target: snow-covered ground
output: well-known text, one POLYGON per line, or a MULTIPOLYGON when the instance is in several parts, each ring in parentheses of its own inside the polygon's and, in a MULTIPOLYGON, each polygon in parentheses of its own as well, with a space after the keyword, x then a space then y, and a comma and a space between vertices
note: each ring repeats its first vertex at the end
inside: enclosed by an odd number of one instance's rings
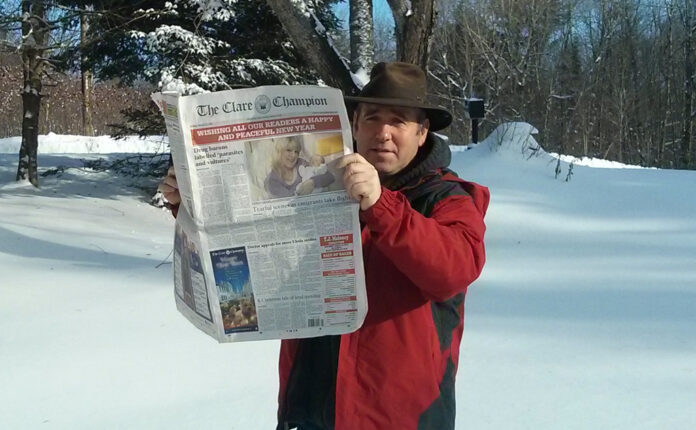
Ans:
MULTIPOLYGON (((513 130, 500 131, 472 149, 453 153, 453 167, 464 177, 489 186, 493 197, 487 217, 487 265, 481 278, 468 290, 465 332, 457 382, 457 429, 696 429, 696 258, 696 171, 596 168, 575 163, 569 182, 564 181, 569 165, 563 160, 559 179, 554 179, 555 158, 538 150, 527 125, 520 124, 513 130)), ((274 429, 277 391, 277 341, 219 345, 191 325, 175 311, 170 270, 173 219, 164 211, 147 205, 148 196, 132 186, 132 179, 82 168, 82 158, 95 158, 95 151, 118 157, 118 153, 159 151, 156 143, 51 135, 41 141, 39 163, 42 171, 59 166, 69 167, 59 174, 41 178, 41 190, 14 183, 19 139, 0 139, 0 176, 0 429, 183 429, 214 428, 254 430, 274 429)))

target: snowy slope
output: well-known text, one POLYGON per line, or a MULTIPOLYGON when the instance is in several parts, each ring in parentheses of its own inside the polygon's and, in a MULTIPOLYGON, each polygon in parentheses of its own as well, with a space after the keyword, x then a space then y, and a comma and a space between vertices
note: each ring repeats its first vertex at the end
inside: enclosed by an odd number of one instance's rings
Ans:
MULTIPOLYGON (((539 150, 529 158, 536 145, 528 125, 517 124, 515 129, 501 130, 474 148, 453 154, 453 166, 463 177, 490 186, 492 199, 487 219, 487 265, 481 278, 470 288, 457 387, 458 410, 457 429, 686 429, 696 427, 696 338, 696 201, 693 197, 696 172, 643 169, 594 168, 575 164, 570 182, 563 182, 569 165, 563 161, 560 179, 554 179, 555 158, 539 150)), ((39 190, 13 183, 19 139, 0 139, 0 169, 0 429, 192 429, 197 428, 274 429, 277 388, 277 341, 219 345, 198 331, 176 312, 172 296, 170 255, 173 221, 167 213, 146 204, 147 197, 130 185, 132 180, 79 168, 90 151, 113 153, 161 151, 147 142, 52 135, 41 142, 39 162, 42 170, 60 165, 73 166, 58 176, 45 177, 39 190)))
POLYGON ((460 175, 488 185, 493 195, 487 221, 487 266, 481 279, 469 290, 464 341, 458 382, 458 428, 485 429, 696 429, 696 337, 696 200, 693 196, 696 172, 644 169, 595 169, 575 165, 570 182, 552 179, 556 160, 544 154, 529 159, 525 146, 523 126, 518 126, 519 136, 511 136, 498 145, 481 145, 453 162, 460 175))
MULTIPOLYGON (((121 140, 115 140, 107 136, 99 136, 95 137, 79 136, 57 135, 52 132, 47 135, 39 135, 39 154, 99 154, 122 153, 160 153, 169 150, 165 144, 167 138, 159 137, 140 138, 132 135, 121 140)), ((0 153, 18 154, 21 142, 21 137, 13 137, 9 138, 0 138, 0 153)))

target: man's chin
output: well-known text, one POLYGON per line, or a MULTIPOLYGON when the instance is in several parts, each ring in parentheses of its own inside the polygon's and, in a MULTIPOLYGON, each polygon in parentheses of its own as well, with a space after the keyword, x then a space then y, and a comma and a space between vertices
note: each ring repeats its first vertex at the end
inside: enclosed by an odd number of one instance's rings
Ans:
POLYGON ((373 165, 377 171, 380 177, 387 177, 397 172, 393 171, 395 170, 394 166, 390 163, 380 162, 375 162, 377 163, 373 163, 373 165))
POLYGON ((383 155, 373 154, 368 160, 376 169, 380 174, 387 174, 394 169, 394 164, 393 160, 390 160, 388 156, 383 155))

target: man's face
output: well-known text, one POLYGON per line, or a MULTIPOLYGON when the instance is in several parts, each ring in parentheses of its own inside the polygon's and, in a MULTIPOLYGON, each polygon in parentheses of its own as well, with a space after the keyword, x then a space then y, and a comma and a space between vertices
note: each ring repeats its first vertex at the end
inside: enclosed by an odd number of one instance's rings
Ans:
POLYGON ((365 103, 361 103, 354 112, 353 135, 357 143, 357 151, 372 164, 380 174, 386 176, 396 174, 409 164, 414 158, 418 150, 426 140, 429 123, 426 118, 419 124, 419 119, 422 115, 422 111, 416 108, 398 107, 365 103))

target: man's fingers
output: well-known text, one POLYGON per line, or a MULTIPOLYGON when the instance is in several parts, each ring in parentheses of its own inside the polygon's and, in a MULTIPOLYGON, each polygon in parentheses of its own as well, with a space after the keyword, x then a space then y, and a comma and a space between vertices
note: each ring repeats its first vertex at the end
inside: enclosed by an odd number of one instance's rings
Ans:
POLYGON ((362 163, 368 163, 366 159, 357 153, 352 153, 344 156, 338 160, 337 167, 339 168, 343 168, 351 164, 362 163))
POLYGON ((167 172, 167 175, 159 185, 157 190, 161 191, 167 201, 175 205, 180 203, 181 199, 178 187, 177 179, 176 179, 174 167, 170 166, 167 172))
POLYGON ((381 186, 377 170, 360 154, 354 153, 342 157, 337 166, 340 168, 345 168, 343 179, 347 192, 351 198, 359 202, 361 210, 366 210, 372 206, 379 198, 381 194, 381 186))
POLYGON ((356 198, 360 197, 364 197, 368 195, 371 188, 367 181, 362 181, 351 184, 351 187, 349 193, 350 196, 356 198))
POLYGON ((178 205, 181 201, 180 194, 177 192, 173 192, 169 193, 163 192, 163 194, 166 200, 170 203, 174 205, 178 205))
POLYGON ((354 175, 362 173, 371 172, 374 168, 370 164, 364 163, 350 163, 345 167, 344 174, 344 178, 346 179, 354 175))
POLYGON ((367 172, 357 172, 350 174, 346 173, 346 177, 344 182, 347 184, 353 185, 358 183, 367 182, 371 179, 371 175, 367 172))
POLYGON ((178 189, 178 184, 177 180, 175 176, 166 176, 163 181, 162 183, 175 189, 178 189))

